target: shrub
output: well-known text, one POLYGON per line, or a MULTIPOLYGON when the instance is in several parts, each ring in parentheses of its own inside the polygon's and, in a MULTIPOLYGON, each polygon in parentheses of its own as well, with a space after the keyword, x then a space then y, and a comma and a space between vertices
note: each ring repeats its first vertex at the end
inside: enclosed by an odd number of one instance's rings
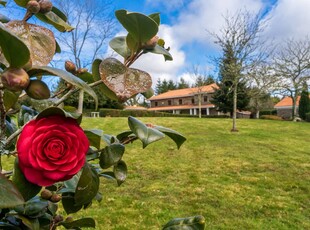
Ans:
POLYGON ((259 112, 260 116, 267 115, 277 115, 277 110, 263 110, 259 112))
POLYGON ((272 120, 283 120, 281 117, 273 115, 263 115, 259 118, 263 119, 272 120))
POLYGON ((305 121, 310 122, 310 113, 306 113, 306 117, 305 121))

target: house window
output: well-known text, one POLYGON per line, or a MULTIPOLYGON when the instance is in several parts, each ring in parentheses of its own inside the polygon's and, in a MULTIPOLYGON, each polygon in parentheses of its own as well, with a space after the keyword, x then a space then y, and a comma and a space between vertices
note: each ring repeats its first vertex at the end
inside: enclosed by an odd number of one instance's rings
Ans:
POLYGON ((208 96, 204 96, 204 102, 208 102, 209 101, 208 96))
POLYGON ((182 105, 182 99, 179 99, 179 105, 182 105))
POLYGON ((171 100, 168 100, 168 105, 171 105, 171 100))
POLYGON ((195 102, 195 99, 193 97, 191 100, 192 104, 196 103, 195 102))
POLYGON ((158 102, 155 102, 155 106, 158 106, 158 102))

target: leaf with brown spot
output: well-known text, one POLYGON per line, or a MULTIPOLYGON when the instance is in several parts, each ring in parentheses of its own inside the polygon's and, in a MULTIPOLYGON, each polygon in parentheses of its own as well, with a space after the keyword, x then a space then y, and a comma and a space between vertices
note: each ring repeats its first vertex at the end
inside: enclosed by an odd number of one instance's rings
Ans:
POLYGON ((150 88, 152 84, 152 80, 150 75, 146 72, 142 71, 138 69, 131 68, 127 68, 123 63, 114 58, 107 58, 100 63, 99 68, 101 78, 104 84, 111 90, 116 94, 120 101, 125 101, 138 93, 144 92, 150 88))
POLYGON ((53 57, 55 53, 56 49, 56 43, 55 38, 53 32, 41 26, 36 25, 21 21, 11 21, 5 24, 6 28, 10 29, 10 30, 24 42, 30 51, 30 57, 32 61, 32 65, 41 66, 45 66, 49 64, 53 57))

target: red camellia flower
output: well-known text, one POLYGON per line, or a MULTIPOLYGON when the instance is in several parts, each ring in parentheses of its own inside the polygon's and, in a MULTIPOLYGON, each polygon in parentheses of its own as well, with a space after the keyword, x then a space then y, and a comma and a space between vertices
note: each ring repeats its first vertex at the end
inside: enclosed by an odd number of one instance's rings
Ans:
POLYGON ((49 186, 59 181, 64 181, 73 177, 83 166, 85 162, 85 158, 89 145, 89 141, 81 128, 76 121, 76 120, 59 115, 50 116, 35 120, 30 121, 24 128, 17 142, 17 149, 19 162, 19 166, 28 181, 41 186, 49 186))

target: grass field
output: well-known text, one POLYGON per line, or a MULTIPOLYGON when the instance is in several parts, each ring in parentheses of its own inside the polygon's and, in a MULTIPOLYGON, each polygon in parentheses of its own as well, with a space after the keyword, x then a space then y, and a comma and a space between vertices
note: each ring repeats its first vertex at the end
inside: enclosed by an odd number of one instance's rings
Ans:
MULTIPOLYGON (((123 158, 127 162, 129 174, 126 182, 118 187, 111 181, 102 178, 101 187, 104 200, 100 203, 94 203, 93 208, 87 209, 75 215, 82 217, 90 216, 95 218, 97 223, 97 229, 107 230, 111 229, 128 230, 158 229, 169 220, 176 217, 184 217, 196 215, 203 215, 206 220, 206 229, 310 229, 310 123, 299 123, 279 121, 238 119, 238 133, 230 133, 231 119, 158 118, 140 118, 144 122, 162 125, 176 130, 185 135, 188 139, 179 151, 169 137, 162 141, 154 143, 142 151, 142 144, 137 141, 126 146, 126 152, 123 158)), ((127 130, 127 118, 84 118, 82 124, 83 128, 97 128, 102 129, 109 134, 117 134, 121 131, 127 130)))

